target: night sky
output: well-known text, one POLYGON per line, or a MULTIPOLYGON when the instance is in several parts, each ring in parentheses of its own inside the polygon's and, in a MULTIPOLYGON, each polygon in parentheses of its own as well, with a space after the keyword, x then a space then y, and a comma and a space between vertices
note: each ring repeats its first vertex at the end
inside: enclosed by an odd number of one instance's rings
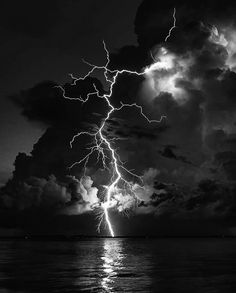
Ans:
MULTIPOLYGON (((236 207, 236 54, 235 19, 236 3, 205 0, 196 2, 167 0, 163 2, 155 0, 133 1, 70 1, 3 1, 0 20, 1 44, 1 64, 0 135, 1 139, 0 192, 0 231, 2 235, 24 233, 76 234, 97 235, 98 219, 105 196, 105 185, 109 184, 112 174, 103 167, 102 161, 97 159, 97 153, 91 156, 84 170, 82 163, 69 168, 74 162, 79 161, 86 155, 91 144, 91 137, 83 136, 75 139, 72 149, 70 145, 71 138, 81 131, 96 131, 103 121, 109 108, 104 99, 93 94, 86 103, 79 102, 78 97, 84 98, 96 88, 101 96, 109 90, 108 86, 101 70, 96 70, 93 75, 73 85, 69 74, 79 77, 84 75, 92 68, 81 59, 100 66, 106 65, 106 53, 103 47, 103 39, 110 54, 109 70, 126 70, 146 73, 142 75, 125 73, 118 76, 110 100, 114 107, 119 107, 121 102, 129 104, 135 103, 142 106, 143 112, 152 120, 159 120, 163 116, 167 116, 158 123, 148 123, 137 108, 129 107, 116 112, 106 122, 104 133, 108 139, 113 139, 112 144, 126 168, 142 177, 142 183, 135 177, 121 169, 121 173, 130 183, 130 191, 121 183, 114 192, 109 214, 116 235, 234 235, 236 231, 235 211, 236 207), (65 99, 58 85, 63 86, 66 96, 74 100, 65 99), (170 31, 174 21, 173 14, 175 8, 176 26, 170 31)), ((101 226, 101 235, 109 234, 104 221, 101 226)), ((106 149, 107 166, 111 168, 111 155, 106 149)))

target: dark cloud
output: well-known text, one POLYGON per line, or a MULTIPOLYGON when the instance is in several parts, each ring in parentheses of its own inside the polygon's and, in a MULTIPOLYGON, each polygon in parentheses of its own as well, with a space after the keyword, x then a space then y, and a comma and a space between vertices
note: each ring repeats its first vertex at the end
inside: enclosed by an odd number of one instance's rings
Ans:
POLYGON ((65 84, 65 95, 75 100, 64 99, 62 91, 55 82, 47 81, 40 83, 28 90, 23 91, 19 94, 13 95, 9 98, 22 109, 22 114, 30 120, 44 123, 48 125, 55 125, 57 126, 62 124, 67 125, 79 124, 82 121, 88 121, 88 115, 91 115, 91 111, 95 108, 97 113, 103 114, 104 105, 103 101, 94 95, 92 102, 88 100, 88 104, 81 105, 77 99, 78 98, 85 99, 88 93, 92 91, 94 92, 94 84, 97 89, 103 93, 103 87, 100 81, 94 78, 89 78, 84 81, 78 82, 76 86, 65 84))
POLYGON ((188 159, 181 155, 176 155, 173 150, 173 147, 169 146, 167 146, 161 151, 159 151, 162 156, 172 159, 179 160, 185 163, 190 164, 191 164, 191 162, 187 160, 188 159))

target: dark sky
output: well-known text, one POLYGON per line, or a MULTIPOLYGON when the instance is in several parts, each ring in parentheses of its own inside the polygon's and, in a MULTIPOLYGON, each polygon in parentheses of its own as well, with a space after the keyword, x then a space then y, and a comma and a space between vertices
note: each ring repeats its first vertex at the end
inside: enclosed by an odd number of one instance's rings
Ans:
MULTIPOLYGON (((235 234, 236 229, 235 217, 236 131, 236 59, 235 20, 236 4, 209 0, 193 3, 182 1, 135 1, 9 1, 5 1, 0 13, 1 49, 1 87, 0 114, 1 158, 0 181, 1 185, 0 200, 2 231, 22 231, 36 233, 75 233, 96 234, 97 219, 104 196, 104 185, 109 183, 110 173, 102 169, 101 160, 96 165, 96 156, 92 156, 88 163, 84 178, 82 165, 77 165, 69 171, 68 166, 84 157, 91 142, 88 137, 80 137, 70 150, 70 140, 77 132, 97 129, 95 125, 101 125, 108 108, 104 100, 94 96, 83 104, 77 100, 64 99, 61 90, 54 86, 63 85, 67 96, 85 98, 88 93, 94 90, 93 83, 101 95, 108 89, 101 71, 97 70, 93 76, 72 85, 68 74, 72 72, 76 76, 84 75, 90 68, 82 62, 82 58, 100 66, 107 63, 102 41, 105 40, 110 56, 109 70, 124 69, 141 72, 146 69, 146 75, 139 76, 125 73, 118 77, 110 100, 116 108, 122 103, 138 103, 149 118, 159 120, 162 114, 167 116, 160 123, 149 124, 136 108, 128 108, 116 113, 107 121, 104 132, 108 138, 118 138, 115 147, 128 168, 143 177, 143 188, 139 187, 137 179, 123 172, 124 177, 131 182, 131 195, 121 184, 113 196, 113 206, 110 210, 110 217, 117 235, 129 234, 190 235, 235 234), (173 11, 176 9, 176 26, 166 38, 173 23, 173 11)), ((103 224, 101 233, 107 234, 107 229, 103 224)), ((110 153, 106 152, 108 162, 110 153)))

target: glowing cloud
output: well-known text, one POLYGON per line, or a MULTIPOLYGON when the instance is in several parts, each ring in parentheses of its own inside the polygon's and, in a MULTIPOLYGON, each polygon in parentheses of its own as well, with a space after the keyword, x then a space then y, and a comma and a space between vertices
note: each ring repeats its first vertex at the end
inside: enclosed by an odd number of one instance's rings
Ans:
POLYGON ((230 70, 235 71, 236 69, 236 55, 235 57, 236 49, 236 32, 234 28, 232 27, 221 27, 217 28, 214 24, 210 30, 210 34, 209 41, 213 43, 221 46, 224 47, 227 53, 226 63, 225 64, 230 70))
POLYGON ((164 92, 172 94, 173 98, 180 103, 184 102, 187 98, 187 96, 184 89, 179 85, 179 81, 183 80, 187 80, 187 72, 189 67, 193 61, 190 55, 186 56, 179 56, 169 51, 164 47, 160 47, 154 56, 155 63, 151 65, 145 69, 145 77, 146 79, 143 84, 143 92, 150 100, 158 96, 164 92))

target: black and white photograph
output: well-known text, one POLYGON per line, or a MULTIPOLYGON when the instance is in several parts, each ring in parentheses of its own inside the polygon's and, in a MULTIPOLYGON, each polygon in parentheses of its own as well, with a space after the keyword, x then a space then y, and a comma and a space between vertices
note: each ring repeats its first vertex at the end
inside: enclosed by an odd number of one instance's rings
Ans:
POLYGON ((236 293, 236 1, 202 0, 22 0, 2 0, 0 12, 0 293, 67 293, 82 292, 113 293, 120 292, 137 293, 236 293))

